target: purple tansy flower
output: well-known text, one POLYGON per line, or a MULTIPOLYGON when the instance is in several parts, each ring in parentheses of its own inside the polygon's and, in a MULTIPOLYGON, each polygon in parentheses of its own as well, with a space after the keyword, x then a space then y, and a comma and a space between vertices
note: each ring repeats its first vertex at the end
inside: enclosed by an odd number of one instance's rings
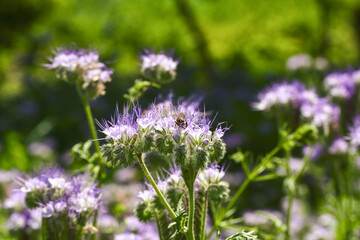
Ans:
POLYGON ((348 152, 349 148, 348 143, 342 138, 338 138, 334 140, 329 149, 329 152, 332 154, 344 154, 348 152))
POLYGON ((325 88, 329 91, 330 96, 335 97, 348 99, 352 97, 355 91, 355 82, 353 76, 351 72, 335 72, 326 76, 325 80, 324 81, 325 88))
POLYGON ((46 191, 44 190, 48 189, 48 185, 44 182, 40 180, 36 177, 34 178, 32 178, 25 180, 23 186, 19 189, 23 192, 26 193, 38 191, 46 191))
POLYGON ((40 209, 35 209, 29 210, 31 209, 27 209, 21 212, 15 212, 11 214, 7 222, 7 228, 10 230, 18 231, 19 230, 23 230, 27 231, 32 230, 37 230, 41 228, 42 215, 40 209))
POLYGON ((345 138, 348 140, 349 140, 351 145, 354 146, 360 146, 360 116, 356 116, 354 120, 353 125, 349 127, 349 135, 345 138))
POLYGON ((3 207, 6 209, 13 209, 19 211, 20 211, 26 208, 25 201, 25 193, 21 191, 12 191, 11 195, 7 198, 4 201, 3 207))
POLYGON ((287 70, 292 71, 296 71, 302 69, 310 68, 312 64, 312 58, 308 54, 302 53, 300 54, 299 54, 292 56, 287 60, 286 65, 287 70))
POLYGON ((304 86, 300 82, 297 81, 290 83, 285 82, 281 83, 277 83, 267 88, 258 95, 258 102, 253 103, 253 107, 257 110, 263 111, 265 110, 269 110, 273 107, 276 106, 297 105, 301 99, 301 94, 304 90, 304 86))
POLYGON ((141 62, 141 67, 142 71, 145 71, 149 69, 160 68, 168 72, 175 71, 179 62, 179 61, 173 59, 173 58, 162 53, 158 54, 155 54, 145 50, 145 54, 141 56, 142 64, 141 62))

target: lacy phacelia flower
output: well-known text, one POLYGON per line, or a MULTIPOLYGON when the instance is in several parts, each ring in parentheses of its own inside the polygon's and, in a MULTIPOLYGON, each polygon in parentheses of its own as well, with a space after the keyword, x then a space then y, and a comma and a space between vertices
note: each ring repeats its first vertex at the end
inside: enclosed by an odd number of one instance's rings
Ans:
POLYGON ((174 159, 177 165, 184 166, 191 166, 197 168, 205 168, 208 162, 217 162, 225 155, 225 146, 222 140, 224 133, 228 128, 220 124, 211 132, 211 122, 206 116, 205 112, 199 110, 199 101, 193 102, 183 101, 176 106, 170 101, 166 101, 158 104, 152 104, 144 113, 139 107, 135 107, 129 112, 125 107, 122 116, 117 110, 114 117, 109 121, 104 121, 100 126, 103 132, 106 136, 107 143, 103 147, 108 160, 114 166, 120 165, 126 167, 135 163, 137 154, 156 150, 162 154, 168 154, 173 153, 174 159))
POLYGON ((348 99, 352 97, 355 92, 355 81, 351 72, 336 72, 330 74, 326 76, 324 83, 325 87, 328 91, 330 95, 330 96, 340 98, 348 99))
POLYGON ((101 203, 100 199, 101 195, 99 190, 96 184, 92 185, 89 182, 84 176, 77 176, 70 178, 66 176, 63 172, 56 169, 50 169, 48 170, 43 170, 35 177, 27 179, 19 179, 23 186, 20 189, 20 193, 26 194, 25 198, 27 207, 31 208, 40 209, 43 217, 46 218, 56 218, 60 216, 68 216, 73 222, 73 224, 85 224, 86 222, 99 207, 101 203))
POLYGON ((274 107, 279 106, 298 105, 302 98, 301 94, 305 89, 303 85, 299 82, 295 81, 296 82, 290 83, 284 82, 275 84, 267 88, 258 95, 258 102, 254 103, 253 106, 256 110, 264 111, 265 110, 269 110, 274 107))
POLYGON ((179 62, 179 61, 173 59, 173 58, 162 53, 158 54, 155 54, 145 50, 145 54, 141 56, 141 69, 144 75, 152 80, 164 82, 171 80, 174 80, 176 76, 176 69, 179 62))
POLYGON ((99 61, 99 56, 98 52, 85 50, 84 49, 76 50, 71 50, 61 48, 54 52, 55 57, 49 57, 50 64, 45 64, 43 65, 49 69, 56 69, 60 77, 68 80, 71 75, 76 74, 77 80, 75 81, 81 81, 82 88, 86 91, 88 97, 93 98, 105 94, 105 87, 104 83, 111 81, 111 76, 113 73, 112 69, 107 68, 105 64, 99 61))
POLYGON ((128 217, 124 220, 125 224, 125 230, 123 233, 115 235, 115 236, 114 240, 158 240, 159 238, 157 230, 156 225, 152 223, 144 223, 140 222, 134 217, 128 217))
POLYGON ((320 98, 313 102, 305 102, 301 107, 301 115, 304 119, 308 119, 312 122, 311 123, 318 127, 322 127, 326 128, 332 123, 338 122, 340 113, 340 109, 336 106, 332 104, 325 98, 320 98))

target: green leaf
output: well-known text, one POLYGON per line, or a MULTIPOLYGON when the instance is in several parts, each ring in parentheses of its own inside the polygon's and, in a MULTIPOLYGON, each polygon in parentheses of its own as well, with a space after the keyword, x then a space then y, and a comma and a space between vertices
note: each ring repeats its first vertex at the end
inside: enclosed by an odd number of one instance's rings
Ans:
POLYGON ((258 240, 258 237, 257 236, 253 234, 253 231, 247 232, 246 233, 243 229, 242 231, 231 236, 225 239, 228 240, 258 240))

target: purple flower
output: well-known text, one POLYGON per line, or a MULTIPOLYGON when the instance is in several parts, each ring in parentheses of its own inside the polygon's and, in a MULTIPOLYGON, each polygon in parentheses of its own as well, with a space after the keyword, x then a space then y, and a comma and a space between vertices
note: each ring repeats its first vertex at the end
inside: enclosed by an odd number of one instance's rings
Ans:
POLYGON ((111 119, 110 121, 105 120, 104 119, 102 124, 98 122, 98 124, 102 130, 101 132, 105 134, 107 139, 117 140, 121 140, 125 141, 130 139, 137 134, 136 117, 141 111, 141 108, 135 109, 134 108, 132 112, 128 112, 124 106, 123 112, 125 112, 121 115, 117 107, 115 113, 115 114, 111 119))
POLYGON ((44 66, 50 69, 54 69, 65 70, 71 72, 72 72, 76 71, 79 64, 79 55, 77 51, 72 50, 63 48, 59 48, 57 51, 53 51, 53 52, 55 56, 53 57, 49 57, 50 64, 44 64, 44 66))
POLYGON ((175 71, 179 62, 179 61, 173 59, 173 58, 162 53, 158 54, 155 54, 145 50, 145 54, 141 56, 142 64, 141 62, 141 67, 142 71, 147 71, 145 70, 151 69, 160 68, 168 72, 175 71))
POLYGON ((342 138, 338 138, 334 140, 329 149, 329 152, 332 154, 336 154, 334 155, 341 154, 346 154, 348 152, 349 148, 348 143, 342 138))
POLYGON ((277 106, 297 105, 303 99, 301 94, 304 90, 304 86, 300 82, 296 81, 295 82, 289 83, 285 82, 281 83, 277 83, 267 88, 258 95, 258 102, 254 103, 253 106, 256 110, 264 111, 265 110, 269 110, 274 107, 277 106))
POLYGON ((331 123, 338 122, 340 113, 340 109, 336 106, 332 104, 325 98, 319 98, 318 100, 313 103, 307 102, 309 103, 304 103, 301 107, 301 116, 306 119, 310 120, 313 125, 320 127, 328 127, 331 123))
POLYGON ((48 187, 48 185, 47 184, 36 177, 35 178, 31 178, 26 180, 24 183, 24 184, 20 189, 21 191, 25 193, 41 191, 45 191, 48 187))
MULTIPOLYGON (((324 150, 322 146, 318 144, 315 144, 314 148, 310 157, 311 160, 317 160, 323 152, 323 150, 324 150)), ((309 147, 308 145, 303 147, 302 151, 304 155, 308 154, 310 150, 310 145, 309 147)))
POLYGON ((101 203, 101 195, 95 184, 92 186, 83 188, 80 192, 76 192, 72 193, 69 197, 68 204, 69 209, 73 212, 78 214, 85 213, 92 213, 94 212, 100 207, 101 203))
POLYGON ((61 48, 54 52, 54 57, 49 58, 50 64, 45 64, 43 65, 49 69, 56 69, 62 78, 67 79, 69 75, 76 73, 79 78, 82 82, 82 88, 89 91, 89 96, 94 97, 105 94, 105 87, 104 83, 111 81, 111 76, 113 73, 112 69, 107 68, 105 64, 99 61, 99 56, 98 52, 87 50, 82 49, 76 50, 72 50, 61 48), (95 93, 93 92, 95 88, 95 93))
POLYGON ((25 209, 25 193, 21 191, 13 191, 9 198, 6 198, 3 205, 5 209, 14 209, 18 211, 25 209))
POLYGON ((330 95, 330 96, 335 97, 341 98, 348 99, 352 97, 355 91, 355 82, 353 76, 351 72, 335 72, 326 76, 324 84, 330 95))
POLYGON ((354 146, 360 146, 360 116, 356 116, 354 120, 354 121, 353 125, 349 127, 349 136, 346 137, 347 140, 349 140, 351 145, 354 146))

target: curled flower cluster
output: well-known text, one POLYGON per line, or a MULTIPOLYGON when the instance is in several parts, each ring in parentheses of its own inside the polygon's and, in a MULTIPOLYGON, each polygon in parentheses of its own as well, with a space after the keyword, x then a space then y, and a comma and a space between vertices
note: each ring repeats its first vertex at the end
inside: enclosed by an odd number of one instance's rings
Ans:
POLYGON ((140 154, 155 151, 165 155, 172 154, 176 164, 185 168, 191 167, 195 169, 204 169, 209 162, 218 162, 225 155, 225 145, 223 142, 222 137, 228 128, 224 127, 220 124, 212 132, 211 127, 211 121, 207 118, 205 113, 198 110, 199 102, 191 102, 185 101, 180 103, 176 106, 170 101, 166 101, 158 104, 152 104, 146 111, 142 111, 140 107, 136 107, 131 111, 127 111, 126 107, 121 115, 118 110, 110 121, 104 121, 100 125, 102 131, 106 136, 107 143, 103 147, 105 155, 110 163, 114 166, 119 165, 125 167, 134 164, 140 154))
POLYGON ((302 118, 309 121, 316 126, 327 128, 332 123, 338 122, 340 113, 340 109, 336 106, 329 102, 326 98, 322 98, 317 95, 314 89, 307 89, 300 82, 294 81, 296 82, 289 83, 285 82, 274 85, 266 89, 258 95, 258 102, 254 103, 253 107, 258 110, 264 111, 265 110, 272 110, 276 107, 284 107, 288 106, 299 110, 302 118))
POLYGON ((19 191, 19 192, 25 194, 25 201, 28 208, 33 209, 41 209, 42 217, 47 219, 51 219, 58 222, 62 226, 69 224, 69 219, 71 224, 84 226, 98 209, 101 203, 101 194, 96 184, 91 185, 84 176, 77 176, 70 178, 65 175, 60 171, 56 169, 42 170, 37 176, 31 178, 18 180, 23 184, 19 191))
POLYGON ((95 51, 86 50, 82 49, 78 50, 73 50, 61 48, 54 52, 55 57, 49 57, 50 64, 45 64, 43 65, 49 69, 56 69, 60 77, 67 79, 75 74, 75 76, 83 88, 86 92, 89 98, 97 97, 97 96, 105 94, 105 83, 111 81, 111 76, 113 73, 112 69, 107 68, 105 64, 99 61, 99 53, 95 51))
POLYGON ((176 69, 179 62, 179 61, 175 60, 170 56, 168 56, 162 53, 158 54, 153 53, 145 50, 145 54, 141 56, 141 69, 144 75, 152 80, 161 81, 165 81, 174 80, 176 76, 176 69))

